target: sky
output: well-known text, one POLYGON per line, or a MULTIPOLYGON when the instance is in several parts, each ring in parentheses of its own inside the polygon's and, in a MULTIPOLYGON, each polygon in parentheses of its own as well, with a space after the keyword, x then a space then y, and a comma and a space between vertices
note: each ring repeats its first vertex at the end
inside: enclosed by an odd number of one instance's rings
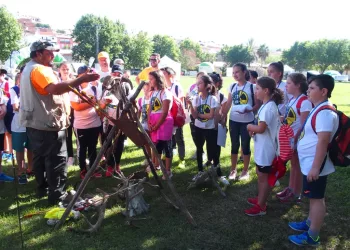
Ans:
POLYGON ((331 1, 317 0, 249 0, 245 1, 223 0, 204 1, 194 0, 155 0, 151 1, 137 0, 119 0, 81 1, 67 0, 51 1, 37 0, 33 1, 23 0, 0 0, 0 6, 5 5, 10 12, 40 17, 44 23, 50 24, 52 28, 61 29, 72 28, 83 14, 92 14, 100 16, 106 16, 113 20, 119 20, 126 25, 127 30, 131 33, 136 33, 142 30, 152 35, 156 34, 169 35, 175 38, 189 38, 196 41, 214 41, 214 43, 232 45, 246 43, 250 38, 254 39, 255 45, 266 44, 271 48, 282 49, 290 47, 295 41, 316 40, 324 38, 329 39, 350 39, 350 24, 349 20, 350 0, 335 0, 331 1))

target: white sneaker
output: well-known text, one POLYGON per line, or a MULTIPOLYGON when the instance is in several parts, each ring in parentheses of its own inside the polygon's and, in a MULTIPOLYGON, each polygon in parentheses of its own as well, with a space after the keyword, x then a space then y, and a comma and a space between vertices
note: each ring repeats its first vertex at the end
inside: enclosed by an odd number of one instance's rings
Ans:
POLYGON ((203 171, 199 171, 192 179, 193 183, 194 182, 204 173, 203 171))
POLYGON ((225 176, 221 176, 219 179, 219 182, 226 186, 229 186, 230 184, 228 180, 227 180, 225 176))
POLYGON ((74 158, 73 157, 69 157, 67 161, 67 165, 68 167, 73 165, 74 163, 74 158))
POLYGON ((244 180, 248 180, 249 178, 249 172, 242 172, 238 179, 240 181, 244 180))
POLYGON ((230 172, 229 179, 230 180, 235 180, 237 176, 237 170, 233 170, 230 172))
MULTIPOLYGON (((172 172, 173 171, 169 171, 167 172, 169 179, 171 179, 173 175, 172 172)), ((165 176, 163 174, 162 179, 162 180, 166 180, 165 176)))

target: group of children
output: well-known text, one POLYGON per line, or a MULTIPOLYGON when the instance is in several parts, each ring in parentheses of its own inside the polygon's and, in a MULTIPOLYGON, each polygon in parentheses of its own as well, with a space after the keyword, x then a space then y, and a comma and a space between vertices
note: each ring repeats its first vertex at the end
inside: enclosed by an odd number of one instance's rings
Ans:
MULTIPOLYGON (((230 185, 220 169, 220 159, 221 147, 217 145, 219 123, 226 128, 228 116, 229 133, 231 141, 231 170, 227 179, 234 181, 237 177, 237 165, 240 147, 244 166, 238 180, 249 180, 249 167, 251 155, 250 140, 254 140, 254 158, 258 180, 258 196, 246 200, 253 206, 243 212, 250 216, 265 215, 267 210, 267 200, 272 190, 268 179, 273 167, 273 161, 276 156, 276 146, 275 138, 281 123, 289 124, 295 134, 291 144, 294 150, 291 162, 289 185, 275 196, 282 202, 296 202, 303 195, 310 199, 310 209, 309 216, 304 222, 291 222, 288 226, 297 231, 304 231, 300 234, 288 237, 292 242, 299 245, 319 245, 319 235, 325 214, 325 204, 324 197, 328 175, 335 171, 334 166, 327 154, 327 147, 338 128, 337 114, 330 110, 316 111, 325 105, 331 105, 329 100, 334 87, 334 81, 332 77, 325 75, 314 76, 307 81, 306 77, 299 73, 289 74, 286 82, 282 81, 283 75, 283 63, 277 62, 269 64, 267 77, 257 78, 257 72, 248 70, 246 64, 238 63, 233 66, 233 77, 236 81, 228 86, 228 97, 220 92, 223 82, 219 74, 213 73, 208 75, 204 72, 198 73, 196 83, 191 86, 185 95, 181 85, 175 81, 175 73, 172 68, 166 67, 151 72, 143 88, 144 95, 137 102, 142 126, 149 134, 159 154, 165 156, 165 165, 169 179, 173 175, 171 170, 173 154, 173 150, 177 145, 180 161, 179 167, 185 167, 185 146, 182 127, 174 127, 174 120, 170 113, 174 96, 180 100, 190 113, 190 125, 192 138, 196 147, 196 154, 198 173, 193 178, 193 182, 203 174, 203 165, 216 167, 220 182, 225 185, 230 185), (203 158, 203 147, 206 142, 207 162, 203 158), (314 114, 316 122, 314 126, 311 121, 314 114)), ((103 141, 114 124, 108 123, 104 132, 101 119, 95 109, 71 92, 69 97, 74 114, 73 128, 77 139, 80 171, 83 179, 86 172, 86 154, 88 153, 90 166, 96 158, 96 147, 100 136, 103 141)), ((19 93, 12 89, 10 93, 14 112, 12 136, 17 161, 24 163, 24 144, 28 149, 28 159, 31 159, 30 147, 25 142, 25 130, 16 124, 19 104, 19 93)), ((108 110, 109 115, 116 118, 118 99, 110 92, 101 93, 99 83, 83 83, 79 89, 94 100, 99 101, 101 107, 108 110)), ((112 157, 108 158, 106 176, 111 176, 120 170, 120 160, 124 147, 125 135, 121 134, 113 150, 112 157)), ((59 77, 68 78, 67 64, 61 64, 59 77)), ((113 66, 111 75, 120 76, 124 72, 117 66, 113 66)), ((83 74, 89 69, 85 66, 78 69, 78 74, 83 74)), ((153 157, 154 165, 158 166, 157 158, 153 157)), ((20 164, 20 175, 25 167, 20 164)), ((70 150, 69 157, 73 157, 72 146, 70 150)), ((102 177, 97 171, 93 177, 102 177)), ((150 155, 152 150, 146 148, 150 155)), ((4 108, 3 102, 0 107, 4 108)))

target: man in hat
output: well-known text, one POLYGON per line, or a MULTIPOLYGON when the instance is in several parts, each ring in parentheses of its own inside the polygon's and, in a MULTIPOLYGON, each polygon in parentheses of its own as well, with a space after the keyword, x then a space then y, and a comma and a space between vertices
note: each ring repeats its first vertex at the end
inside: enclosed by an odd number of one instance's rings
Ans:
POLYGON ((106 52, 103 51, 98 54, 98 61, 100 66, 100 70, 99 75, 100 73, 101 78, 105 77, 109 75, 111 70, 109 64, 110 66, 110 61, 109 54, 106 52))
POLYGON ((139 84, 140 84, 141 81, 148 81, 148 76, 150 72, 158 70, 158 65, 160 62, 160 56, 158 53, 154 53, 150 56, 149 61, 151 65, 151 66, 146 68, 142 70, 136 78, 136 83, 139 84))
POLYGON ((112 66, 111 75, 111 76, 116 77, 121 77, 123 74, 123 70, 120 65, 116 64, 112 66))
POLYGON ((32 146, 33 154, 33 168, 38 186, 37 187, 37 193, 39 197, 43 197, 48 193, 48 202, 53 205, 65 198, 66 193, 65 188, 67 176, 67 168, 66 129, 69 125, 69 115, 70 107, 68 98, 63 96, 73 88, 78 87, 81 83, 93 81, 98 79, 100 75, 93 73, 86 73, 74 80, 59 82, 51 67, 55 52, 60 51, 53 44, 47 41, 40 40, 33 43, 30 48, 30 53, 31 61, 28 62, 22 73, 20 85, 21 85, 21 93, 26 93, 20 95, 20 108, 19 112, 20 122, 27 130, 27 134, 32 146))

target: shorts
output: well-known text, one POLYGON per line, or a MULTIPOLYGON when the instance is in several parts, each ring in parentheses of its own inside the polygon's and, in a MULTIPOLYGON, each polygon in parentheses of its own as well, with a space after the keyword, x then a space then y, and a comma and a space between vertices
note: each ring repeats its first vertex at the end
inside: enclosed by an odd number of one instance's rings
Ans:
POLYGON ((4 140, 5 134, 0 134, 0 151, 3 151, 4 149, 4 140))
POLYGON ((325 195, 325 193, 327 182, 327 175, 325 176, 319 176, 319 177, 316 181, 308 182, 307 180, 307 176, 305 175, 303 175, 303 196, 304 196, 311 199, 323 199, 325 195))
POLYGON ((159 140, 158 141, 156 144, 156 148, 158 152, 159 155, 161 156, 163 152, 164 151, 166 158, 172 158, 173 154, 172 156, 173 151, 172 146, 172 142, 171 140, 167 141, 159 140))
POLYGON ((26 148, 29 150, 31 150, 31 147, 29 142, 28 137, 26 132, 12 132, 12 145, 13 149, 17 152, 24 152, 24 148, 26 148))
POLYGON ((256 165, 257 169, 258 167, 259 172, 268 174, 269 173, 271 172, 272 166, 261 166, 257 164, 256 165))

